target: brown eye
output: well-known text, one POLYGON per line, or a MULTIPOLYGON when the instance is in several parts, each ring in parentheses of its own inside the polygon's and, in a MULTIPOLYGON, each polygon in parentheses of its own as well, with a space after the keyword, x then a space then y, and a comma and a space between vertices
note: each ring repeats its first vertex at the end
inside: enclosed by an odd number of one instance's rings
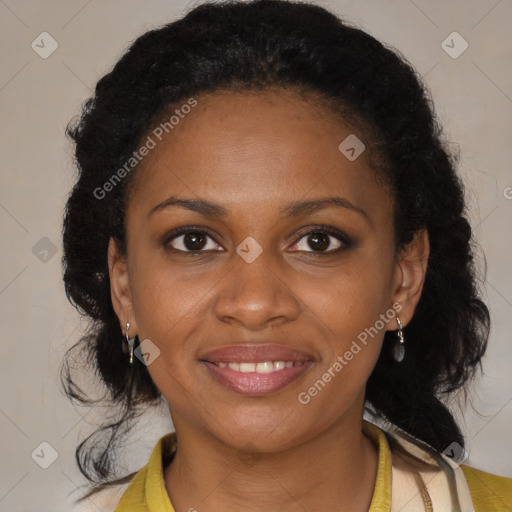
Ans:
POLYGON ((200 231, 184 231, 172 237, 167 243, 169 245, 175 250, 183 252, 204 252, 207 250, 222 250, 216 243, 207 233, 200 231))
POLYGON ((203 248, 206 244, 206 238, 207 238, 204 234, 200 233, 189 233, 184 236, 183 243, 185 247, 189 250, 199 250, 203 248))
POLYGON ((318 231, 311 231, 302 235, 302 236, 293 248, 298 251, 311 252, 319 252, 330 253, 335 251, 348 245, 343 239, 343 235, 338 233, 332 234, 326 231, 316 230, 318 231))
POLYGON ((308 244, 312 249, 322 251, 326 251, 329 247, 330 243, 329 236, 323 233, 315 233, 309 235, 307 239, 308 244))

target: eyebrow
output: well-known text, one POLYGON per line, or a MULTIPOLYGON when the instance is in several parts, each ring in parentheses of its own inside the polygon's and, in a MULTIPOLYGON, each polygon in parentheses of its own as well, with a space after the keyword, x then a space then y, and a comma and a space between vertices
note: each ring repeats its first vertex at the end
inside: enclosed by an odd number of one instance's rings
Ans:
MULTIPOLYGON (((346 199, 339 197, 327 197, 306 201, 294 201, 280 210, 282 215, 289 218, 307 214, 332 206, 341 207, 358 213, 369 220, 367 213, 361 208, 354 205, 346 199)), ((173 207, 181 207, 205 216, 221 218, 226 218, 229 214, 229 210, 218 204, 202 199, 181 199, 171 196, 151 209, 148 214, 148 218, 155 213, 173 207)))

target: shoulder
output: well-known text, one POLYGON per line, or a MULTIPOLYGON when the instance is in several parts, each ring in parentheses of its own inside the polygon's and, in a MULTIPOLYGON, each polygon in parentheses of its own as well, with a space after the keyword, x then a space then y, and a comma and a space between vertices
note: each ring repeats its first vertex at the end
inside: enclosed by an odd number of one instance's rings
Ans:
POLYGON ((467 482, 475 508, 476 512, 484 512, 491 510, 498 512, 508 512, 512 510, 512 479, 485 472, 468 466, 462 465, 461 467, 467 482))
MULTIPOLYGON (((453 467, 453 463, 442 454, 437 452, 437 458, 432 456, 433 448, 427 448, 423 445, 397 429, 389 428, 391 435, 391 446, 395 446, 395 452, 399 452, 398 448, 403 448, 410 454, 430 464, 437 465, 436 460, 440 456, 454 469, 456 479, 461 483, 459 498, 473 502, 474 512, 512 512, 512 479, 492 474, 464 465, 453 467), (462 484, 465 480, 466 485, 462 484)), ((448 494, 452 484, 446 479, 448 494)), ((427 481, 431 480, 426 476, 427 481)))

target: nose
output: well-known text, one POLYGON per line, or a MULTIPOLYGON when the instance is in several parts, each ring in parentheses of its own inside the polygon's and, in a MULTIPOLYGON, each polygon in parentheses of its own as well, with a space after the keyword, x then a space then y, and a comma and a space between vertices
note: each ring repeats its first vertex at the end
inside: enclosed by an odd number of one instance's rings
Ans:
POLYGON ((272 266, 264 251, 255 261, 248 263, 240 258, 234 262, 234 267, 224 278, 214 306, 215 314, 219 320, 231 324, 237 324, 249 330, 257 331, 292 321, 297 318, 300 312, 300 305, 290 283, 286 282, 286 272, 279 272, 278 266, 272 266))

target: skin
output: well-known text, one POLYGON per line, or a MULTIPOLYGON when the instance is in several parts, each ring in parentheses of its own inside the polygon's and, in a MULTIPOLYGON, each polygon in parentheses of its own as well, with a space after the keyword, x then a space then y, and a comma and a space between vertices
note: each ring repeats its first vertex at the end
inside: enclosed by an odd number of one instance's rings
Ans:
POLYGON ((179 444, 175 460, 164 470, 165 485, 176 512, 194 508, 200 511, 367 511, 371 502, 377 469, 377 449, 362 431, 365 385, 378 357, 385 331, 399 328, 394 318, 305 406, 298 401, 298 394, 307 390, 350 348, 352 341, 397 302, 401 305, 399 316, 404 326, 411 320, 423 286, 429 249, 427 232, 419 232, 410 245, 396 255, 393 242, 392 196, 368 166, 364 154, 351 163, 337 148, 352 131, 318 102, 288 90, 267 90, 256 93, 217 92, 197 97, 198 105, 145 157, 135 179, 127 210, 127 257, 123 256, 111 239, 108 256, 113 304, 123 330, 130 321, 130 336, 151 340, 162 352, 147 368, 169 405, 179 444), (204 349, 245 342, 274 342, 313 353, 314 363, 297 381, 274 393, 260 397, 248 397, 227 389, 213 378, 197 358, 204 349), (148 216, 151 209, 169 197, 214 201, 229 210, 226 218, 217 218, 171 206, 148 216), (293 201, 315 199, 339 195, 362 211, 333 205, 289 219, 279 211, 293 201), (170 230, 182 226, 206 227, 216 239, 206 237, 202 254, 186 254, 183 235, 166 244, 170 230), (320 253, 303 233, 322 224, 339 229, 354 240, 348 246, 326 233, 330 253, 320 253), (250 235, 264 250, 250 265, 236 253, 237 246, 250 235), (247 464, 242 457, 253 454, 255 463, 247 464))

